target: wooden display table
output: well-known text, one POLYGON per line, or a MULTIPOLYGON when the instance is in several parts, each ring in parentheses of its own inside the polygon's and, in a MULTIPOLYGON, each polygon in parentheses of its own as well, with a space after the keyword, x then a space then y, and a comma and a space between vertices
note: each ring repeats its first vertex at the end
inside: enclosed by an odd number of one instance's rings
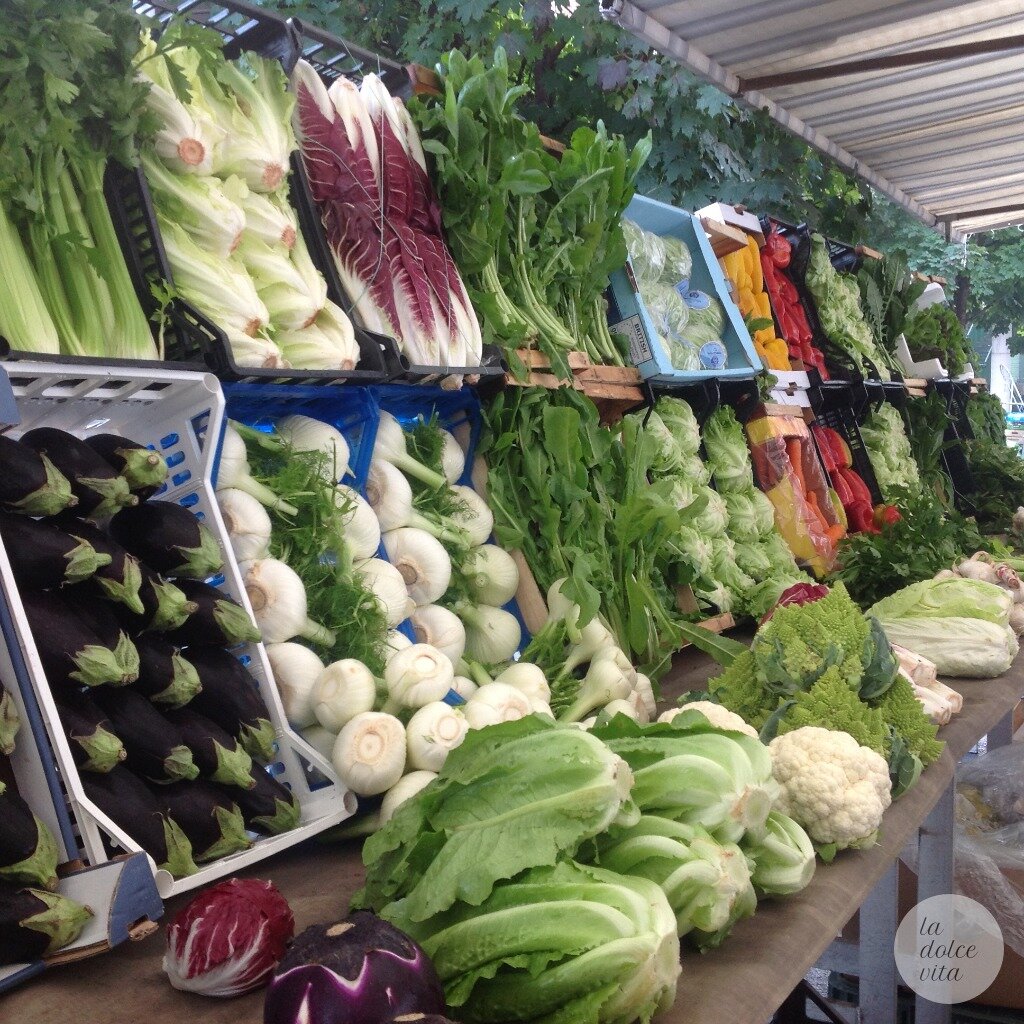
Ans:
MULTIPOLYGON (((943 757, 923 774, 918 784, 885 813, 880 844, 871 850, 842 853, 833 864, 819 867, 810 886, 794 898, 761 904, 753 918, 740 922, 722 947, 703 956, 686 951, 675 1006, 659 1018, 660 1024, 765 1024, 895 863, 901 851, 948 789, 956 762, 982 738, 1006 720, 1024 689, 1024 657, 1008 673, 996 681, 951 681, 965 697, 964 710, 940 734, 947 744, 943 757)), ((262 992, 232 1000, 207 999, 174 991, 160 969, 165 939, 162 929, 156 935, 103 956, 50 971, 0 999, 0 1019, 44 1024, 71 1019, 88 1024, 258 1024, 262 1019, 262 992)), ((358 845, 328 846, 311 841, 241 874, 272 879, 291 903, 298 928, 344 915, 349 899, 364 879, 358 845)), ((662 688, 670 705, 683 690, 699 689, 716 670, 707 657, 690 647, 680 653, 662 688)), ((187 896, 168 902, 166 921, 189 900, 187 896)))

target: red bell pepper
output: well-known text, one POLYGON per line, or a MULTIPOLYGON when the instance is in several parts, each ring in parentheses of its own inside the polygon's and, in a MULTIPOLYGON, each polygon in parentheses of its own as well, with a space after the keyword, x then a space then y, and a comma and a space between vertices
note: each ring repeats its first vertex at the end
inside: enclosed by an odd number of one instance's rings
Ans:
POLYGON ((836 461, 830 440, 824 433, 824 428, 817 424, 813 424, 811 429, 818 447, 825 469, 831 475, 841 465, 836 461))
POLYGON ((874 522, 873 510, 870 502, 856 501, 847 508, 848 521, 851 532, 879 532, 874 522))
POLYGON ((845 510, 854 504, 856 500, 852 491, 841 474, 835 472, 830 474, 830 478, 833 489, 835 490, 841 504, 845 510))
POLYGON ((856 501, 866 503, 870 509, 872 506, 872 499, 871 492, 858 473, 849 468, 841 468, 837 471, 843 478, 853 492, 856 501))
POLYGON ((897 507, 893 505, 879 504, 874 508, 874 521, 876 526, 881 527, 888 525, 892 525, 900 521, 902 517, 897 507))

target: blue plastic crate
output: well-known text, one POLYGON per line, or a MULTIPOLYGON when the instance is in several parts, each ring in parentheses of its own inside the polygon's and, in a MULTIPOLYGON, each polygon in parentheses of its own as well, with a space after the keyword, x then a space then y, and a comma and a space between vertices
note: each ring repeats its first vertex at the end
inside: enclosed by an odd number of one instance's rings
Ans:
POLYGON ((726 322, 722 338, 726 351, 726 366, 719 368, 681 370, 673 367, 668 354, 658 340, 654 325, 641 297, 635 287, 631 271, 623 268, 612 273, 609 290, 609 322, 612 330, 628 337, 631 357, 643 377, 655 383, 675 384, 713 378, 752 378, 762 371, 762 365, 738 308, 731 296, 728 284, 699 220, 691 213, 651 199, 636 196, 627 208, 625 216, 646 231, 683 240, 691 252, 692 266, 689 287, 717 298, 724 310, 726 322))
MULTIPOLYGON (((472 469, 482 427, 481 405, 476 392, 467 387, 457 390, 449 390, 438 387, 395 385, 384 385, 367 388, 375 398, 378 408, 391 414, 404 426, 410 425, 420 418, 429 419, 436 414, 441 427, 453 432, 457 437, 468 432, 468 438, 463 446, 466 452, 465 469, 457 483, 473 488, 472 469)), ((522 636, 519 652, 525 649, 532 638, 517 603, 514 599, 502 607, 517 618, 521 628, 522 636)), ((409 637, 415 636, 407 622, 398 627, 409 637)))
POLYGON ((248 383, 228 383, 224 385, 227 418, 269 433, 275 421, 289 415, 304 415, 331 425, 340 431, 349 445, 351 475, 343 480, 363 493, 375 440, 376 408, 369 389, 357 387, 286 385, 272 385, 248 383))

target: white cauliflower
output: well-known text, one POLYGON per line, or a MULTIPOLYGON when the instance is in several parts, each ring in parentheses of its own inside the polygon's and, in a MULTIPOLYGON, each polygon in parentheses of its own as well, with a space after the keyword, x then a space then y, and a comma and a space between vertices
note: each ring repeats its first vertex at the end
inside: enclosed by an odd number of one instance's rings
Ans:
POLYGON ((741 716, 712 701, 695 701, 676 708, 672 708, 662 713, 658 718, 658 722, 670 722, 677 716, 685 711, 696 711, 700 713, 707 719, 709 723, 721 729, 740 732, 756 738, 758 734, 757 730, 748 724, 741 716))
POLYGON ((769 744, 774 776, 781 787, 781 795, 776 804, 777 809, 793 818, 804 827, 814 842, 830 852, 847 848, 865 848, 875 844, 882 816, 891 801, 888 765, 881 755, 861 745, 848 733, 807 726, 779 736, 769 744))

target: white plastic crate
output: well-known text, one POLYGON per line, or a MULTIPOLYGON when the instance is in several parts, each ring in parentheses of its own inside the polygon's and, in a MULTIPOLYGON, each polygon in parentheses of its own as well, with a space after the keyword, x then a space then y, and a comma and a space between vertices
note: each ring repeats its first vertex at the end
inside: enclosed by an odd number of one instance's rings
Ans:
MULTIPOLYGON (((171 468, 167 489, 158 496, 181 504, 200 516, 218 539, 225 562, 220 589, 251 611, 214 496, 211 477, 224 426, 224 399, 218 382, 212 375, 172 370, 127 370, 22 362, 8 368, 22 422, 12 436, 39 425, 59 427, 81 436, 112 431, 161 451, 171 468)), ((261 643, 234 648, 258 683, 276 731, 277 755, 268 770, 293 791, 302 809, 300 826, 283 835, 258 839, 250 849, 206 864, 193 876, 176 880, 164 871, 155 871, 158 890, 164 898, 201 886, 289 847, 346 819, 355 811, 355 800, 338 780, 332 766, 289 728, 261 643)), ((5 556, 0 565, 23 652, 76 825, 82 859, 93 865, 110 859, 103 838, 125 850, 136 851, 141 848, 86 797, 66 739, 5 556)))

